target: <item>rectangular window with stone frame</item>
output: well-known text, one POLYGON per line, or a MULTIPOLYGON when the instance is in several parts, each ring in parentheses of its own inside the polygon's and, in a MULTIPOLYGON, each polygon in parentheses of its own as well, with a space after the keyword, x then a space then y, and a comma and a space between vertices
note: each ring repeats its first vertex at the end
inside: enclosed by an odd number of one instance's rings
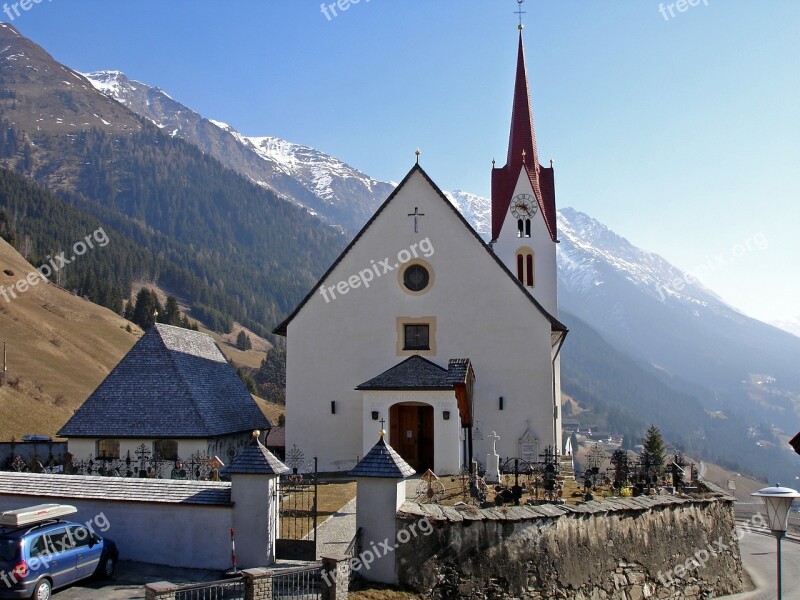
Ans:
POLYGON ((405 324, 404 329, 405 335, 404 350, 430 350, 429 339, 429 324, 405 324))

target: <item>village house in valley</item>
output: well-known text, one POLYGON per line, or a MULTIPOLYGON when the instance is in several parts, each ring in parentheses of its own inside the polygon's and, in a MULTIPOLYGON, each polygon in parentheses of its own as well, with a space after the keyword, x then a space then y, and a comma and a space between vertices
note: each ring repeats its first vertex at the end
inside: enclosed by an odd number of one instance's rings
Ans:
POLYGON ((536 460, 548 448, 557 454, 562 450, 560 361, 559 354, 568 330, 557 318, 556 217, 553 168, 540 165, 533 122, 521 32, 506 166, 492 169, 492 235, 488 244, 477 234, 417 162, 385 202, 276 333, 287 337, 287 453, 294 447, 309 456, 319 456, 321 471, 348 471, 372 448, 379 421, 385 421, 390 444, 418 473, 430 468, 439 474, 454 473, 469 466, 470 457, 484 462, 496 436, 498 455, 536 460))
POLYGON ((135 459, 142 450, 165 461, 185 460, 196 454, 218 457, 227 464, 250 442, 253 429, 264 430, 271 426, 212 338, 206 334, 157 323, 141 338, 57 434, 68 439, 68 452, 77 459, 84 460, 90 456, 107 459, 124 458, 129 452, 135 459))

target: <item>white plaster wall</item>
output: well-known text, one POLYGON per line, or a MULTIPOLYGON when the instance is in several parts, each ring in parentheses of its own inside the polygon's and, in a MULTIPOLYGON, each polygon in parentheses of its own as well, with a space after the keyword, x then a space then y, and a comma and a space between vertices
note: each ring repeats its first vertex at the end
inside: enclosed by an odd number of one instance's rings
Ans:
POLYGON ((90 455, 94 456, 96 453, 96 439, 78 438, 69 438, 67 446, 69 453, 75 458, 82 461, 90 455))
POLYGON ((278 523, 278 508, 274 495, 277 477, 276 476, 233 474, 232 479, 233 523, 236 539, 237 558, 240 568, 251 568, 268 566, 273 563, 278 523))
MULTIPOLYGON (((446 369, 449 358, 470 357, 476 370, 475 415, 485 433, 494 430, 501 436, 497 447, 501 456, 514 456, 528 424, 542 445, 554 444, 550 324, 468 230, 419 173, 415 173, 323 284, 333 286, 388 257, 394 266, 398 252, 427 237, 434 250, 433 255, 425 258, 435 271, 435 281, 428 292, 414 297, 402 290, 395 270, 375 278, 368 288, 360 287, 327 302, 318 291, 288 326, 287 353, 287 448, 295 444, 308 456, 319 456, 322 471, 349 470, 375 440, 376 432, 370 431, 368 440, 362 440, 365 415, 361 394, 353 388, 404 360, 396 352, 397 316, 419 317, 436 316, 436 355, 426 357, 446 369), (417 207, 421 213, 419 233, 414 233, 413 219, 406 216, 417 207), (505 397, 505 411, 497 410, 499 396, 505 397), (336 414, 332 416, 329 402, 336 401, 336 414)), ((475 440, 474 456, 485 456, 488 448, 485 440, 475 440)))
POLYGON ((403 391, 364 391, 363 402, 364 408, 363 415, 362 456, 366 455, 378 440, 378 435, 381 426, 380 419, 385 419, 386 441, 391 442, 390 432, 391 428, 390 408, 393 404, 414 402, 433 406, 434 422, 434 472, 439 475, 455 474, 459 472, 462 462, 461 428, 457 402, 453 391, 423 391, 419 392, 403 391), (375 410, 379 412, 378 421, 372 420, 371 412, 375 410), (450 419, 445 421, 442 414, 445 410, 450 411, 450 419))
POLYGON ((76 506, 78 513, 66 519, 70 521, 85 524, 91 521, 96 532, 113 540, 117 545, 122 559, 186 568, 225 569, 230 567, 230 529, 232 521, 232 507, 214 506, 124 502, 65 498, 0 495, 0 510, 11 510, 44 503, 60 503, 76 506), (107 521, 110 525, 105 533, 99 527, 107 521))
MULTIPOLYGON (((383 541, 393 547, 396 542, 396 512, 405 500, 406 492, 406 481, 402 480, 364 477, 357 480, 357 528, 362 528, 362 557, 374 547, 380 548, 383 541)), ((378 558, 367 567, 361 568, 357 573, 367 580, 391 584, 396 583, 395 552, 389 552, 378 558)))

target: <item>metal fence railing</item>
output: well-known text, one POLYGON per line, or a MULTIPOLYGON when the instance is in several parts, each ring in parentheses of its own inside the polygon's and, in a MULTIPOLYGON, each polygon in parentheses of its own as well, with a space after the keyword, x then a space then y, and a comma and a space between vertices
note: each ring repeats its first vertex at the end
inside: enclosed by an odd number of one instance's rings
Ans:
POLYGON ((310 568, 287 569, 275 572, 272 577, 272 598, 286 600, 321 600, 322 594, 322 578, 321 567, 318 565, 310 568))
POLYGON ((243 578, 233 579, 186 586, 181 586, 175 593, 175 600, 244 600, 245 596, 245 582, 243 578))

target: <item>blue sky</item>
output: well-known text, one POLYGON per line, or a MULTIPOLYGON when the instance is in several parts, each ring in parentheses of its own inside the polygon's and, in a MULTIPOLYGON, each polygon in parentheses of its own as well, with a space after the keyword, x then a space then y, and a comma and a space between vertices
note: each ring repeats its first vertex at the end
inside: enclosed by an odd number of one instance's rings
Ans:
MULTIPOLYGON (((706 265, 702 282, 745 313, 767 320, 800 315, 800 67, 800 1, 698 0, 683 12, 652 0, 527 0, 525 38, 541 160, 555 160, 558 204, 584 211, 643 248, 656 252, 689 272, 706 265)), ((323 150, 380 179, 399 181, 413 164, 415 148, 421 148, 423 166, 441 187, 488 195, 491 159, 505 160, 517 37, 516 0, 363 0, 326 18, 318 0, 135 0, 43 0, 11 22, 65 64, 79 70, 120 69, 130 77, 155 85, 204 115, 229 123, 247 135, 274 135, 323 150)))

